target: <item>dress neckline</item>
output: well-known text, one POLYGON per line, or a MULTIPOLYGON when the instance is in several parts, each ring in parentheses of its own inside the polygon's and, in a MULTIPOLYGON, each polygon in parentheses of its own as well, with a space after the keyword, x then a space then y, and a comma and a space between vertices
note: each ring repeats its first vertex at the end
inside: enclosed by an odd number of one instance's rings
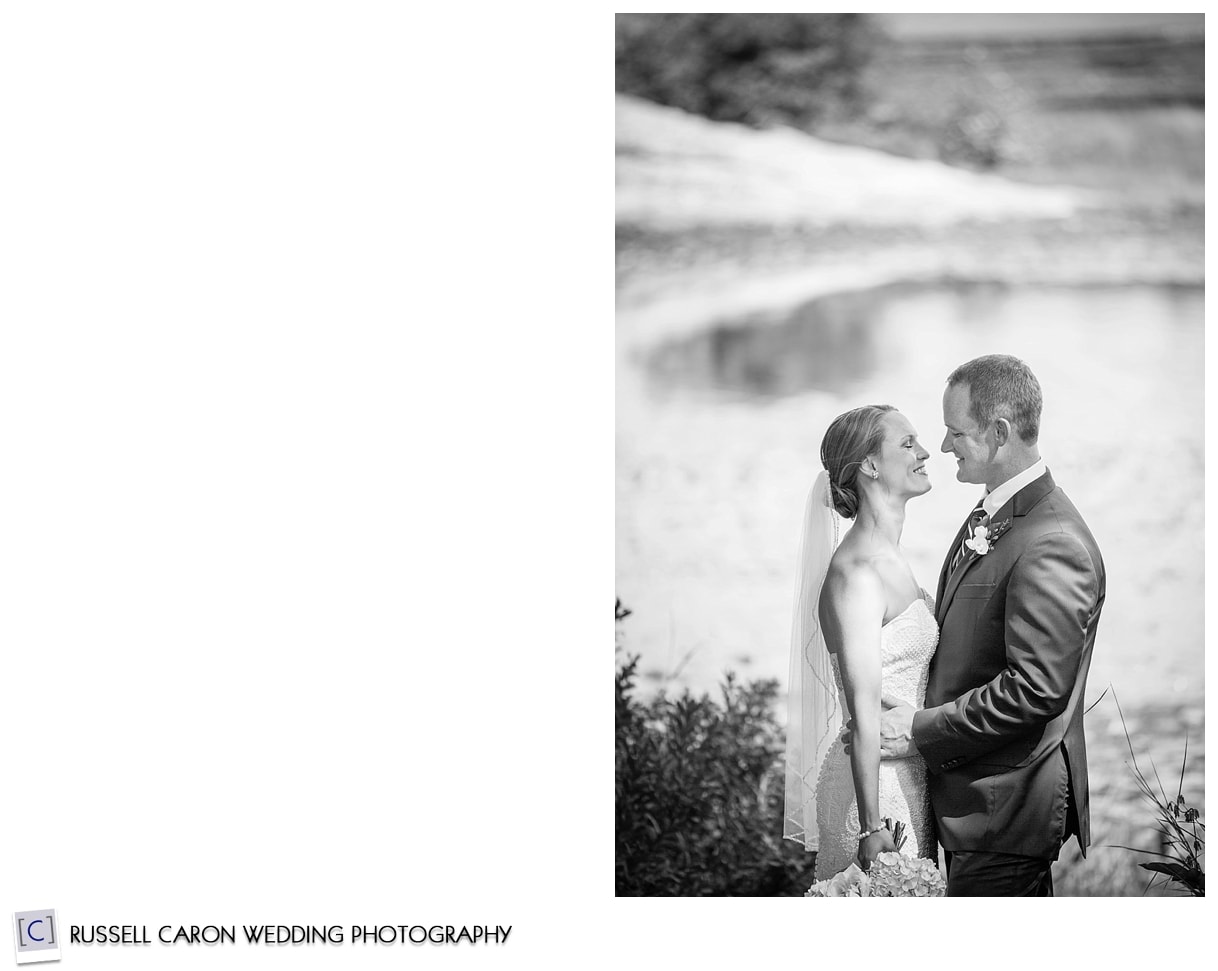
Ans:
POLYGON ((927 603, 927 599, 928 595, 924 589, 920 588, 920 595, 913 600, 900 612, 882 625, 881 630, 890 626, 910 612, 919 602, 927 607, 928 612, 933 613, 927 603))

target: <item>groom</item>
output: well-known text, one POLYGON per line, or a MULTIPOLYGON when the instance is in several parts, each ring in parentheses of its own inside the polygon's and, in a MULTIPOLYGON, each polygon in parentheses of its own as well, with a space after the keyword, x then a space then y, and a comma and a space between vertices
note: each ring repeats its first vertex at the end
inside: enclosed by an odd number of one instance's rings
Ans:
POLYGON ((1051 477, 1037 448, 1042 399, 1039 383, 1025 363, 1007 355, 988 355, 963 364, 950 375, 942 403, 947 431, 941 449, 956 456, 958 481, 985 485, 985 497, 957 534, 943 564, 936 599, 940 638, 921 711, 899 704, 882 712, 882 756, 901 757, 920 752, 929 767, 931 800, 948 868, 948 896, 1052 896, 1051 865, 1068 836, 1074 833, 1084 854, 1089 841, 1088 783, 1083 724, 1083 696, 1100 612, 1105 598, 1105 572, 1100 552, 1081 515, 1051 477))

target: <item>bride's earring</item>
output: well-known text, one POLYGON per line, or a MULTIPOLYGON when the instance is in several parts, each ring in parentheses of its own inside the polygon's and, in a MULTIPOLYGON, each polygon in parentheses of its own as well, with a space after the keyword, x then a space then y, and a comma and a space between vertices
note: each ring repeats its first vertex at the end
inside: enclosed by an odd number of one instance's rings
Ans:
POLYGON ((879 475, 878 470, 874 469, 868 473, 873 479, 878 479, 879 475))

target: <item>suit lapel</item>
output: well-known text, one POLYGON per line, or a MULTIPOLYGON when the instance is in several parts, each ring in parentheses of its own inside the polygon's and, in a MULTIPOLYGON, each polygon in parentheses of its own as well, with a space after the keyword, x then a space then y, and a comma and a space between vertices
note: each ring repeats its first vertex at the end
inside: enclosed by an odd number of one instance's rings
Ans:
MULTIPOLYGON (((947 571, 955 550, 963 540, 968 524, 967 519, 958 534, 956 542, 945 561, 939 587, 940 595, 936 602, 936 618, 941 626, 962 579, 972 565, 982 557, 970 550, 949 577, 947 571)), ((1046 473, 1027 485, 1001 507, 990 520, 991 524, 997 524, 1008 518, 1017 519, 1025 515, 1056 487, 1050 474, 1046 469, 1046 473)))
POLYGON ((941 624, 946 615, 949 606, 965 574, 974 563, 982 557, 978 554, 969 549, 949 578, 944 596, 937 609, 937 619, 941 624))

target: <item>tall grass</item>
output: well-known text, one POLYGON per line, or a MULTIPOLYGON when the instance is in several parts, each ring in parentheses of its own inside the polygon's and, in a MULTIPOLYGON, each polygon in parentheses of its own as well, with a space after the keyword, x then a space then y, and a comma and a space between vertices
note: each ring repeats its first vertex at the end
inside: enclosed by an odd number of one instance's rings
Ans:
POLYGON ((1176 896, 1182 891, 1157 879, 1140 865, 1158 859, 1165 847, 1158 811, 1141 786, 1135 761, 1144 766, 1179 766, 1185 737, 1189 738, 1189 757, 1174 787, 1185 794, 1188 805, 1200 810, 1204 802, 1204 757, 1203 706, 1199 697, 1186 702, 1145 705, 1121 715, 1114 705, 1102 704, 1087 715, 1086 727, 1088 751, 1092 844, 1084 860, 1073 840, 1067 845, 1055 870, 1055 887, 1060 896, 1176 896))

